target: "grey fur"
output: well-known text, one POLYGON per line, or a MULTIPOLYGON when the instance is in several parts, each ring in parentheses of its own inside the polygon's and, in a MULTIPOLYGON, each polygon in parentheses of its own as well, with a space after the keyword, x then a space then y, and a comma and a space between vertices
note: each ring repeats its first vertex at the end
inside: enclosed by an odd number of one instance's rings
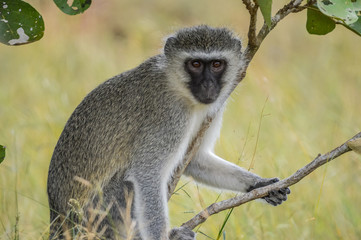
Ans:
MULTIPOLYGON (((85 97, 68 120, 55 148, 49 168, 48 183, 48 195, 51 212, 50 217, 51 222, 50 239, 64 238, 64 231, 72 228, 74 222, 85 225, 89 224, 92 214, 91 210, 97 206, 97 210, 108 211, 106 218, 96 217, 93 223, 99 221, 99 225, 94 224, 96 233, 102 231, 104 239, 123 239, 129 230, 121 210, 127 207, 127 193, 134 193, 134 200, 131 205, 131 217, 136 223, 135 238, 144 240, 195 239, 194 233, 188 229, 178 228, 171 231, 168 238, 167 183, 174 169, 184 156, 187 147, 207 115, 220 109, 218 117, 207 132, 200 150, 186 170, 186 174, 211 186, 243 192, 262 182, 270 181, 245 170, 218 157, 212 153, 214 143, 219 133, 222 115, 222 105, 243 66, 241 60, 241 41, 227 29, 200 26, 181 30, 167 40, 163 53, 149 59, 136 68, 114 77, 101 84, 85 97), (211 104, 200 104, 189 91, 187 84, 189 77, 184 70, 184 58, 207 58, 212 59, 218 57, 227 60, 227 69, 222 78, 222 90, 217 100, 211 104), (79 205, 81 214, 70 213, 69 202, 73 198, 79 205)), ((288 193, 284 193, 277 197, 277 203, 288 193)))
POLYGON ((195 239, 195 233, 191 230, 184 227, 180 227, 178 228, 174 228, 170 231, 169 236, 170 239, 175 240, 191 240, 195 239))
POLYGON ((165 55, 169 58, 181 52, 188 52, 192 53, 200 51, 207 53, 218 51, 220 52, 229 51, 240 54, 242 46, 240 41, 232 32, 225 28, 220 28, 216 29, 203 25, 205 26, 201 26, 192 28, 186 28, 182 29, 172 36, 168 38, 164 48, 165 55))

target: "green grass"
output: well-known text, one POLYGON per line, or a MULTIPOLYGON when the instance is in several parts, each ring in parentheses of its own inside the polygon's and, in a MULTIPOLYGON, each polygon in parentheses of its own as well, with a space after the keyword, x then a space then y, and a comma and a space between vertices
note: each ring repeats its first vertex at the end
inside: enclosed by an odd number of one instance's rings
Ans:
MULTIPOLYGON (((45 37, 38 43, 18 47, 0 46, 0 144, 7 146, 7 155, 0 167, 0 239, 44 239, 49 226, 49 212, 46 193, 46 182, 48 166, 54 146, 68 117, 84 96, 104 80, 138 64, 148 57, 158 53, 164 37, 178 27, 204 23, 219 26, 229 26, 245 37, 247 28, 247 13, 239 1, 164 1, 98 1, 83 15, 72 17, 63 15, 52 2, 29 0, 44 16, 46 27, 45 37)), ((308 36, 305 29, 305 12, 287 17, 269 36, 261 47, 250 67, 246 78, 231 96, 224 118, 222 133, 215 151, 224 158, 248 169, 251 164, 256 143, 253 172, 265 177, 286 177, 313 159, 317 154, 327 152, 361 130, 360 104, 361 100, 360 38, 341 27, 327 37, 308 36), (260 116, 265 103, 264 114, 257 139, 260 116)), ((257 202, 253 202, 234 209, 220 235, 226 239, 361 239, 360 178, 361 158, 352 152, 321 168, 291 188, 292 192, 287 202, 276 208, 257 202)), ((211 190, 191 182, 183 187, 170 201, 171 224, 176 227, 216 200, 228 198, 235 194, 211 190)), ((216 239, 227 215, 226 211, 209 218, 199 229, 198 239, 216 239)), ((182 179, 180 187, 190 179, 182 179)))

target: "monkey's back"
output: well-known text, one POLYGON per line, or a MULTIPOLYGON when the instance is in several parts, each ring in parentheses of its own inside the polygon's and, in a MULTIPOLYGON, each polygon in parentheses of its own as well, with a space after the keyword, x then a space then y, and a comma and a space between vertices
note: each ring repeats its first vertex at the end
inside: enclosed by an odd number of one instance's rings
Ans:
MULTIPOLYGON (((177 144, 186 125, 187 118, 184 114, 186 107, 184 103, 174 96, 167 86, 164 74, 159 72, 159 67, 155 67, 162 56, 160 55, 150 59, 136 68, 112 78, 101 84, 85 97, 69 118, 56 146, 50 163, 48 179, 48 194, 50 208, 58 213, 65 214, 68 200, 72 198, 83 204, 97 184, 103 185, 116 173, 129 171, 138 157, 145 154, 152 155, 156 149, 163 149, 166 153, 177 144), (92 188, 86 184, 78 179, 91 183, 92 188), (165 136, 170 139, 159 140, 165 136), (176 131, 173 126, 177 125, 176 131), (157 72, 153 70, 157 68, 157 72)), ((57 215, 52 212, 51 221, 57 215)))

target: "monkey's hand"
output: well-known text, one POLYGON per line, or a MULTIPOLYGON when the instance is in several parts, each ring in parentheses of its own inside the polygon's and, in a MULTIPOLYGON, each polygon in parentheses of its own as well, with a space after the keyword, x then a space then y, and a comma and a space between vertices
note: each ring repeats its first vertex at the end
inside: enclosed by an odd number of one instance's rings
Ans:
MULTIPOLYGON (((291 190, 287 187, 288 188, 283 188, 279 190, 274 190, 269 192, 269 195, 266 196, 261 199, 263 199, 268 203, 274 206, 280 205, 282 202, 287 200, 287 194, 290 194, 291 190)), ((279 181, 279 179, 277 178, 272 178, 268 179, 264 179, 261 181, 256 183, 252 186, 250 186, 247 190, 247 192, 249 192, 254 189, 262 187, 273 184, 274 183, 279 181)))
POLYGON ((169 239, 172 240, 195 240, 195 233, 191 230, 187 228, 183 227, 178 227, 180 228, 173 228, 169 233, 169 239))

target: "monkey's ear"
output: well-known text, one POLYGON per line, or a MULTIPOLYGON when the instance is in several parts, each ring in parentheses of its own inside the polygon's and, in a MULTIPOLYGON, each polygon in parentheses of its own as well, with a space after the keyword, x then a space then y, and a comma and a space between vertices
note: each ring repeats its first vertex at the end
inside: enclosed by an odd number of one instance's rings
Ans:
POLYGON ((170 57, 176 48, 175 47, 177 40, 175 37, 171 36, 167 38, 164 48, 164 54, 168 57, 170 57))

